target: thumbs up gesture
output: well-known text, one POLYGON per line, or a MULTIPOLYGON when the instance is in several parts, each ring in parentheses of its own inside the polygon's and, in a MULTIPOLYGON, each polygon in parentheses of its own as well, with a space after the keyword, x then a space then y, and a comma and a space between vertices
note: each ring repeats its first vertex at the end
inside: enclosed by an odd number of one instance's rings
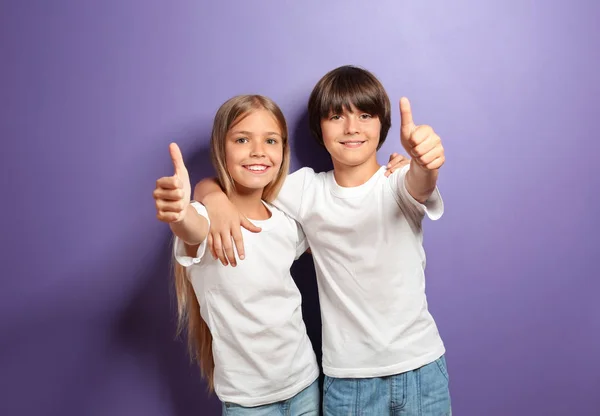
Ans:
POLYGON ((189 176, 183 160, 182 154, 177 144, 171 142, 169 149, 174 168, 174 175, 157 179, 156 186, 153 195, 157 212, 157 218, 161 221, 168 223, 177 223, 183 221, 191 198, 191 186, 189 176))
POLYGON ((444 164, 445 160, 444 150, 440 138, 429 125, 416 125, 413 120, 412 112, 409 100, 404 97, 400 101, 401 125, 401 144, 417 165, 425 170, 434 170, 438 169, 444 164))

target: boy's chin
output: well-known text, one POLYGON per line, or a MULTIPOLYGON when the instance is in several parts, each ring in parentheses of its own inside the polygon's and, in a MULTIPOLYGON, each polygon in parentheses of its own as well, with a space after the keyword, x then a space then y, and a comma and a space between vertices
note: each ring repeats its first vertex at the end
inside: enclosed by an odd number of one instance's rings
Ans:
POLYGON ((348 167, 361 166, 372 161, 372 162, 377 163, 376 152, 374 152, 367 154, 360 154, 360 153, 353 155, 341 154, 343 155, 331 155, 334 166, 338 165, 341 166, 348 167))

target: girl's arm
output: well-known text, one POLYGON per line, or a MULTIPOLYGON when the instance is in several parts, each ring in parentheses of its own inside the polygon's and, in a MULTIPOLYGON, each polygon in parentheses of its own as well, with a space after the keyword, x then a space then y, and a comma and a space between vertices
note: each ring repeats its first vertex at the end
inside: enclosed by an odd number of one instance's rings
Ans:
POLYGON ((170 227, 173 233, 183 241, 188 246, 196 246, 204 242, 208 234, 208 221, 202 216, 188 203, 182 220, 177 222, 170 223, 170 227))
POLYGON ((185 166, 181 152, 178 146, 172 142, 169 149, 175 172, 173 176, 163 177, 157 180, 155 189, 153 193, 157 214, 157 218, 161 221, 169 224, 173 233, 189 246, 197 246, 205 240, 208 234, 208 221, 197 212, 190 204, 191 187, 188 172, 185 166))

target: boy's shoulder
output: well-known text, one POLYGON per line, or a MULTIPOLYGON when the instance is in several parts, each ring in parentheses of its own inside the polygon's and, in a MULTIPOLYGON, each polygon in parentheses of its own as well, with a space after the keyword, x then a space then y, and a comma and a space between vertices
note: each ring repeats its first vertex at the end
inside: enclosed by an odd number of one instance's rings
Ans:
POLYGON ((333 175, 333 170, 329 171, 321 172, 315 172, 313 168, 307 167, 302 167, 287 176, 286 181, 286 185, 293 185, 300 186, 305 190, 311 186, 322 183, 327 183, 328 178, 333 175))
POLYGON ((263 202, 271 212, 272 216, 271 215, 270 221, 273 226, 269 228, 280 229, 283 227, 283 230, 289 226, 291 226, 293 230, 297 225, 297 221, 289 215, 283 210, 276 206, 275 204, 264 201, 263 202))
POLYGON ((302 167, 287 176, 290 177, 297 176, 314 178, 317 177, 324 177, 328 175, 333 174, 333 170, 322 172, 315 172, 314 168, 308 167, 302 167))

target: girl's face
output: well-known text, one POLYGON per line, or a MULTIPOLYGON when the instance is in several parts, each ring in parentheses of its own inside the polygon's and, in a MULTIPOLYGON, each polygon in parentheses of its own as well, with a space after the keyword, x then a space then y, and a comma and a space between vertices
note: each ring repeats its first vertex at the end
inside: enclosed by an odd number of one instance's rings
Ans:
POLYGON ((283 157, 283 141, 280 128, 274 116, 268 110, 258 109, 248 114, 228 131, 226 138, 225 152, 227 170, 236 184, 236 188, 238 192, 263 190, 266 186, 276 178, 281 166, 283 157))

